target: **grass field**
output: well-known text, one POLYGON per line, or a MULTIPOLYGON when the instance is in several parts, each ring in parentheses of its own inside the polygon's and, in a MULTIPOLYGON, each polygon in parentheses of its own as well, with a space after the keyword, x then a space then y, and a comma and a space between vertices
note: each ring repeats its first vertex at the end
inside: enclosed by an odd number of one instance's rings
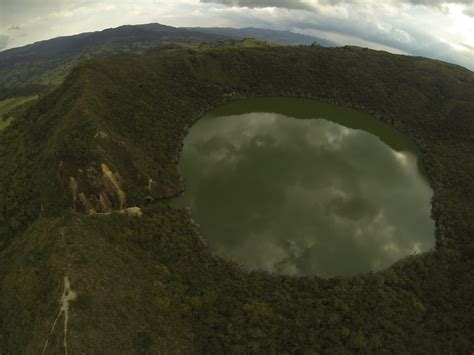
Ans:
POLYGON ((2 117, 3 114, 25 103, 35 99, 39 96, 35 95, 33 96, 24 96, 20 97, 10 98, 0 101, 0 130, 4 129, 13 119, 12 115, 4 120, 2 117))

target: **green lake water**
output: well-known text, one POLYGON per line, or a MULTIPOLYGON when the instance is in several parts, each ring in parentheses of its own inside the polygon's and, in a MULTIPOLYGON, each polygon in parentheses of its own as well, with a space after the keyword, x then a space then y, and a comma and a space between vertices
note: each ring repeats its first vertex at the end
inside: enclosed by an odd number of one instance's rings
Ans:
POLYGON ((261 269, 277 273, 295 275, 343 276, 386 268, 403 257, 428 250, 434 246, 434 224, 430 217, 432 191, 419 161, 417 148, 405 135, 367 115, 353 110, 309 100, 278 98, 264 98, 231 103, 210 112, 193 126, 185 139, 180 164, 185 184, 185 194, 173 201, 173 205, 190 207, 193 216, 213 252, 237 261, 250 270, 261 269))

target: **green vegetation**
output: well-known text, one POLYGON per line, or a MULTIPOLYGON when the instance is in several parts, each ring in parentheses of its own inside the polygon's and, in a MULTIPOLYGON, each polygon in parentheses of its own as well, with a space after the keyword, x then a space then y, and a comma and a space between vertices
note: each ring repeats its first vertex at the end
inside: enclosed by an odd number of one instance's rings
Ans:
POLYGON ((10 124, 12 120, 12 117, 6 117, 6 118, 1 120, 0 123, 0 130, 1 130, 10 124))
POLYGON ((69 73, 72 68, 80 62, 92 58, 103 58, 122 53, 129 53, 142 54, 150 51, 157 52, 166 51, 171 47, 185 47, 192 48, 215 41, 225 40, 240 43, 241 46, 250 47, 259 42, 248 38, 255 38, 270 43, 291 45, 302 44, 309 44, 317 42, 327 46, 336 46, 333 42, 310 36, 283 31, 268 30, 251 28, 242 29, 222 28, 177 28, 156 23, 142 25, 127 25, 96 32, 84 33, 76 35, 56 38, 9 50, 0 53, 0 100, 5 98, 26 95, 37 94, 46 92, 60 84, 69 73))
POLYGON ((39 96, 33 95, 35 96, 19 97, 11 98, 0 101, 0 131, 4 128, 9 124, 10 124, 13 119, 12 115, 14 111, 24 104, 37 98, 39 96))
POLYGON ((204 33, 157 24, 145 24, 147 25, 124 26, 97 32, 84 33, 72 36, 60 37, 5 51, 0 54, 0 100, 12 97, 44 93, 59 85, 69 73, 73 67, 82 61, 92 58, 101 58, 108 57, 121 53, 144 53, 152 49, 158 49, 171 43, 176 43, 195 46, 204 41, 216 40, 228 37, 204 33))
POLYGON ((68 352, 73 353, 156 353, 161 352, 212 353, 352 353, 470 353, 474 347, 474 216, 474 160, 474 124, 474 73, 460 67, 425 59, 355 48, 269 47, 235 48, 229 45, 205 50, 177 49, 154 56, 123 55, 110 59, 94 60, 79 64, 59 87, 24 110, 0 136, 0 353, 40 353, 47 338, 49 353, 63 352, 62 320, 48 336, 58 313, 63 278, 67 275, 78 298, 73 302, 68 326, 68 352), (177 164, 182 142, 188 128, 208 110, 231 100, 262 96, 286 96, 318 99, 362 110, 406 133, 417 143, 434 193, 432 213, 436 226, 436 250, 404 259, 384 271, 347 278, 289 277, 246 271, 230 261, 213 256, 205 246, 187 211, 166 206, 159 200, 178 194, 183 188, 177 164), (142 207, 142 218, 120 213, 120 188, 126 193, 125 207, 142 207), (85 214, 89 210, 112 210, 112 214, 85 214), (107 177, 105 163, 114 178, 107 177))

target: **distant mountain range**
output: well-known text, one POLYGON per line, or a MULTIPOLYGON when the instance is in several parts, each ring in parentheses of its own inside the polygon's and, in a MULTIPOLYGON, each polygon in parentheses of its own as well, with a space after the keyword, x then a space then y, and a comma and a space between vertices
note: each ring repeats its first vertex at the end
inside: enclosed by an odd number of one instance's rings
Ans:
POLYGON ((317 43, 324 46, 335 46, 335 43, 319 38, 290 32, 265 29, 251 28, 236 29, 232 28, 178 28, 155 23, 140 25, 127 25, 95 32, 91 32, 45 40, 21 47, 0 52, 0 99, 11 96, 17 96, 41 92, 58 85, 75 65, 80 61, 86 59, 105 57, 124 52, 143 53, 150 50, 177 43, 187 46, 192 46, 204 42, 223 40, 238 40, 251 37, 263 41, 276 44, 293 45, 317 43))
POLYGON ((194 27, 187 29, 194 31, 204 33, 211 35, 220 35, 236 39, 249 38, 254 38, 263 41, 283 45, 310 45, 314 43, 327 47, 339 46, 337 43, 324 39, 302 34, 292 32, 258 28, 243 28, 209 27, 194 27))

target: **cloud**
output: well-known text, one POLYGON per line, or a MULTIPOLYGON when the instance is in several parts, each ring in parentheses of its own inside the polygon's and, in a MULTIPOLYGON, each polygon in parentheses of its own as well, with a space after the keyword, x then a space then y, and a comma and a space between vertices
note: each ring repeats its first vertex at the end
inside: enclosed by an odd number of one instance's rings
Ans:
POLYGON ((466 16, 473 17, 474 17, 474 4, 473 4, 468 7, 466 7, 463 11, 463 12, 466 16))
POLYGON ((416 5, 421 5, 434 7, 439 6, 443 4, 449 3, 454 4, 465 4, 467 5, 472 4, 472 0, 404 0, 402 1, 407 2, 416 5))
POLYGON ((0 50, 1 50, 7 47, 8 43, 9 37, 5 35, 1 35, 0 33, 0 50))
POLYGON ((428 7, 436 8, 440 10, 445 10, 446 5, 459 5, 463 7, 463 13, 467 16, 474 17, 474 4, 473 0, 398 0, 400 1, 414 5, 418 5, 428 7))
POLYGON ((342 44, 353 44, 400 53, 426 56, 452 62, 474 69, 473 56, 474 39, 472 18, 474 7, 466 0, 391 0, 384 2, 373 0, 279 0, 176 0, 171 2, 164 0, 119 0, 115 1, 105 0, 100 2, 89 0, 2 0, 0 15, 0 34, 8 37, 7 48, 16 47, 46 39, 115 27, 125 24, 134 24, 158 22, 173 26, 257 27, 298 32, 324 38, 342 44))
POLYGON ((181 202, 190 207, 213 251, 235 258, 248 267, 293 274, 345 275, 386 267, 402 256, 412 253, 418 244, 417 250, 427 250, 433 245, 433 222, 429 216, 429 202, 433 191, 418 174, 416 158, 408 153, 396 153, 380 142, 378 138, 364 131, 349 129, 325 120, 298 120, 271 113, 250 113, 239 116, 215 117, 198 121, 186 138, 181 165, 186 181, 186 190, 181 202), (404 213, 409 203, 412 213, 404 213))
POLYGON ((2 0, 1 8, 0 23, 13 25, 15 23, 23 23, 45 15, 61 8, 75 6, 82 2, 81 0, 70 1, 70 2, 63 0, 50 0, 46 1, 40 0, 2 0))
POLYGON ((255 8, 261 8, 270 7, 291 9, 298 10, 306 10, 311 11, 316 10, 314 6, 304 1, 298 0, 278 0, 274 1, 270 0, 264 0, 260 1, 252 0, 201 0, 201 3, 217 3, 228 6, 244 7, 255 8))
MULTIPOLYGON (((352 4, 361 5, 363 4, 355 0, 279 0, 275 1, 267 0, 259 1, 261 0, 200 0, 201 3, 210 3, 219 4, 227 6, 255 8, 283 8, 291 10, 304 10, 316 12, 322 6, 331 6, 352 4)), ((387 3, 395 5, 400 4, 409 4, 417 6, 422 6, 440 9, 442 10, 444 5, 449 4, 464 5, 464 14, 468 16, 474 17, 474 5, 472 0, 392 0, 387 2, 387 3)))
POLYGON ((158 22, 162 14, 166 14, 172 11, 176 12, 183 0, 175 0, 173 4, 153 2, 149 0, 138 0, 134 1, 122 0, 113 1, 109 0, 102 1, 82 0, 0 0, 0 34, 9 36, 8 48, 23 46, 27 44, 60 36, 67 36, 86 32, 97 31, 126 24, 136 24, 158 22), (21 23, 21 31, 12 30, 20 25, 21 23))
MULTIPOLYGON (((438 7, 439 1, 430 2, 430 6, 423 6, 429 2, 410 0, 395 0, 383 3, 372 1, 361 3, 353 1, 335 0, 314 1, 308 0, 305 4, 312 6, 316 9, 309 11, 287 11, 287 9, 303 3, 291 1, 286 4, 286 9, 262 7, 270 2, 245 1, 246 6, 238 7, 239 1, 231 1, 236 6, 224 8, 220 7, 219 16, 228 26, 251 27, 262 27, 289 30, 325 38, 343 44, 353 44, 400 53, 423 56, 455 63, 474 70, 472 43, 472 22, 462 11, 466 8, 461 5, 446 5, 442 12, 438 7), (261 7, 249 8, 249 5, 258 3, 261 7), (415 6, 410 1, 416 2, 419 6, 415 6)), ((222 0, 213 0, 218 2, 222 4, 222 0)))
POLYGON ((20 26, 16 26, 12 25, 7 29, 10 31, 14 31, 21 30, 21 27, 20 26))
MULTIPOLYGON (((203 3, 214 3, 229 6, 248 7, 252 8, 267 7, 275 7, 291 9, 304 9, 309 10, 317 8, 320 5, 356 4, 360 4, 360 2, 356 0, 280 0, 272 1, 274 0, 199 0, 203 3)), ((473 0, 391 0, 392 3, 408 3, 414 5, 421 5, 429 7, 437 7, 446 4, 452 4, 471 5, 473 0)))

